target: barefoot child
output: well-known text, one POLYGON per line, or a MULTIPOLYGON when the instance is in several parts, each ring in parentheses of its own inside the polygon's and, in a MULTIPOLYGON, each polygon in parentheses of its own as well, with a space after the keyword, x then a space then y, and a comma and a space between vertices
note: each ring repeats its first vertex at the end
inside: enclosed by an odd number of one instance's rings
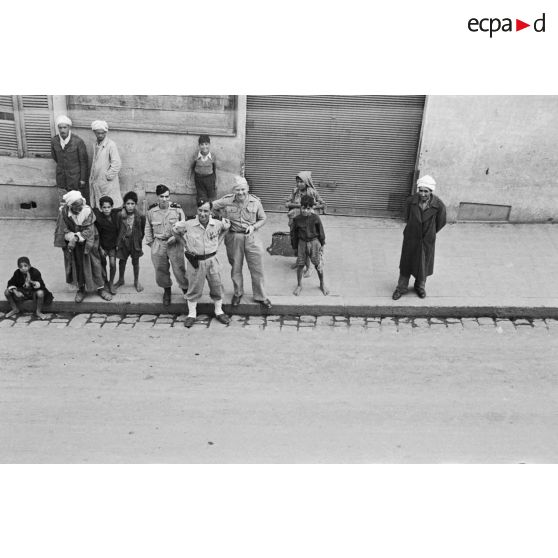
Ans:
POLYGON ((16 315, 20 312, 18 305, 25 300, 34 300, 36 305, 34 313, 41 320, 46 317, 42 312, 43 305, 50 305, 54 297, 46 287, 39 270, 31 266, 30 261, 27 257, 20 257, 17 261, 18 268, 8 282, 7 288, 4 294, 12 309, 6 315, 6 319, 16 315))
POLYGON ((301 214, 294 217, 291 229, 291 244, 294 250, 297 251, 297 286, 293 293, 294 295, 298 296, 302 289, 302 284, 303 270, 308 259, 315 266, 320 282, 320 289, 324 295, 328 295, 329 291, 325 285, 324 279, 322 250, 325 243, 325 235, 322 223, 320 217, 313 212, 314 202, 313 196, 303 196, 301 200, 301 214))
POLYGON ((117 294, 114 285, 114 279, 116 272, 116 244, 120 223, 119 224, 121 208, 113 208, 114 203, 111 197, 107 196, 102 196, 99 200, 100 210, 96 208, 93 209, 96 218, 95 225, 99 233, 99 251, 101 258, 101 263, 107 290, 112 294, 117 294), (107 257, 109 261, 109 276, 107 277, 106 273, 107 257))
POLYGON ((126 263, 129 256, 131 257, 134 276, 134 285, 137 292, 141 292, 143 288, 139 281, 139 259, 143 254, 142 247, 142 243, 144 235, 146 218, 137 209, 138 198, 136 192, 127 192, 124 197, 124 208, 121 214, 121 221, 120 228, 117 240, 117 250, 116 255, 119 260, 119 278, 116 287, 124 286, 124 279, 126 263))

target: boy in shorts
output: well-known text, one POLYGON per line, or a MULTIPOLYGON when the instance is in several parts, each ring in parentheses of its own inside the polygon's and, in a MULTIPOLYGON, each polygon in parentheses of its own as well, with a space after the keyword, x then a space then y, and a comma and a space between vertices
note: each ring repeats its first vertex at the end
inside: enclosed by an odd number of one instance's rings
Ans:
POLYGON ((324 281, 323 260, 323 247, 325 244, 325 234, 321 220, 319 216, 315 214, 313 209, 315 202, 313 197, 305 195, 301 199, 301 214, 293 218, 291 229, 291 244, 293 248, 297 253, 297 286, 293 292, 294 295, 298 296, 302 289, 302 282, 303 272, 307 259, 315 266, 320 282, 320 289, 324 295, 328 295, 329 291, 325 285, 324 281))
POLYGON ((116 272, 116 244, 120 223, 120 208, 113 208, 113 199, 109 196, 102 196, 99 200, 100 209, 92 208, 95 215, 95 225, 99 234, 99 252, 101 260, 102 271, 106 289, 112 294, 117 294, 113 285, 116 272), (108 278, 106 271, 108 257, 109 273, 108 278))
POLYGON ((198 204, 201 200, 208 201, 214 201, 216 197, 216 160, 215 156, 210 150, 210 137, 207 135, 201 135, 198 140, 199 149, 191 167, 191 171, 193 172, 196 189, 196 199, 198 204))
POLYGON ((131 257, 134 277, 134 285, 137 292, 143 291, 143 287, 139 281, 139 258, 143 255, 142 244, 144 235, 146 218, 137 209, 138 198, 136 193, 132 191, 125 194, 123 199, 124 205, 121 215, 121 222, 117 242, 116 256, 119 261, 119 278, 116 286, 119 287, 124 285, 125 268, 128 257, 131 257))

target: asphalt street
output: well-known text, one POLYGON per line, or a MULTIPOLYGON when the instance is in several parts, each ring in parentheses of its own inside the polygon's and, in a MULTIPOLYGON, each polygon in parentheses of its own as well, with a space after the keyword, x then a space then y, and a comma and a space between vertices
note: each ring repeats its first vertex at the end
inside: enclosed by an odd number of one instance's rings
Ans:
POLYGON ((0 340, 0 355, 3 363, 0 381, 0 463, 556 463, 558 456, 557 374, 558 334, 554 321, 537 325, 488 322, 470 327, 465 322, 420 324, 412 328, 383 326, 367 327, 365 323, 337 324, 325 320, 309 325, 266 327, 248 320, 226 328, 215 322, 190 329, 163 323, 143 328, 124 324, 106 330, 103 324, 54 321, 37 330, 23 321, 2 329, 0 340))

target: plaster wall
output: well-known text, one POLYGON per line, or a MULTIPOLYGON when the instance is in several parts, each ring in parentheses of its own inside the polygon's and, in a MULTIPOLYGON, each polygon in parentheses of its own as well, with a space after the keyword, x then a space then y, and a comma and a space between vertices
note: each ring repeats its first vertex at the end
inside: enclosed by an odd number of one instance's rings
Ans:
MULTIPOLYGON (((137 191, 141 204, 144 199, 147 205, 156 200, 154 191, 157 184, 164 183, 171 189, 174 200, 182 204, 187 214, 195 214, 195 184, 188 180, 188 167, 192 157, 197 151, 198 135, 109 130, 109 135, 117 144, 122 161, 122 168, 119 176, 122 193, 131 190, 137 191)), ((55 173, 55 164, 52 159, 32 158, 0 157, 0 216, 18 218, 55 218, 58 206, 55 173), (37 208, 26 210, 20 209, 20 203, 35 201, 37 208)), ((212 136, 212 150, 218 158, 217 177, 217 196, 230 192, 233 177, 243 171, 245 147, 246 96, 239 96, 237 108, 236 137, 212 136)), ((91 159, 95 138, 93 132, 89 129, 74 127, 73 132, 85 140, 91 159)), ((65 96, 53 96, 54 118, 67 112, 65 96)))
POLYGON ((558 96, 429 96, 427 100, 418 163, 420 174, 431 174, 438 181, 437 192, 448 207, 448 220, 456 222, 460 202, 511 206, 510 222, 551 222, 558 219, 558 173, 558 96))

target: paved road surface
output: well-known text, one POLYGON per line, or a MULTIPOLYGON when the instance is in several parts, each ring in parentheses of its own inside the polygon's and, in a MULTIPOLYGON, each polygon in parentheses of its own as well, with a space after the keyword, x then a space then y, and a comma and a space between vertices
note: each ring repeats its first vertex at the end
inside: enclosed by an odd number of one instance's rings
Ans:
POLYGON ((333 326, 323 316, 318 322, 286 321, 262 328, 261 318, 237 318, 230 328, 212 321, 187 330, 179 324, 144 322, 137 316, 106 327, 109 319, 88 316, 69 325, 62 318, 34 327, 23 321, 5 325, 0 333, 0 463, 126 463, 149 462, 212 463, 337 463, 558 462, 558 331, 555 321, 518 322, 479 320, 433 323, 417 320, 415 324, 357 320, 333 326))

